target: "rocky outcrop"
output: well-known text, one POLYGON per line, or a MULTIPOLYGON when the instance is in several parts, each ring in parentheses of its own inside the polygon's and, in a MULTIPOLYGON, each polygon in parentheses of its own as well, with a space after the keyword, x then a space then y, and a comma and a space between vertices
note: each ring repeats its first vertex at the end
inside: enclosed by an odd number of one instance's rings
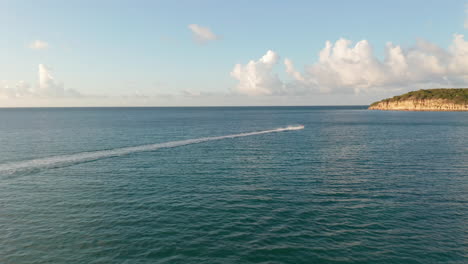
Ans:
POLYGON ((462 104, 454 103, 448 100, 442 99, 406 99, 408 100, 396 101, 382 101, 371 105, 368 109, 375 110, 389 110, 412 111, 468 111, 468 104, 462 104))
POLYGON ((412 91, 407 93, 382 100, 374 103, 370 105, 369 109, 374 110, 389 110, 412 111, 468 111, 468 88, 441 88, 437 89, 424 89, 416 91, 412 91))

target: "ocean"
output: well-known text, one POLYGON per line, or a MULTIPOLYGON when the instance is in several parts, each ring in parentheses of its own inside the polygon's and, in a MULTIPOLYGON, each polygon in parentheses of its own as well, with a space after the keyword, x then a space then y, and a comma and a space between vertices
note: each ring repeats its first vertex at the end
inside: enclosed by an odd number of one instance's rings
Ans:
POLYGON ((468 263, 468 112, 403 112, 366 110, 366 106, 324 107, 215 107, 171 108, 44 108, 0 109, 0 264, 41 263, 434 263, 468 263))

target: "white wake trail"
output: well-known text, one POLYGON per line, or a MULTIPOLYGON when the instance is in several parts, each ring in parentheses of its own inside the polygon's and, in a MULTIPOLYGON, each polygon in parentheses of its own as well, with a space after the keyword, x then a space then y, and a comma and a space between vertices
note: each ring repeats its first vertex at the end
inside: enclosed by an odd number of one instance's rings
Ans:
POLYGON ((192 144, 195 144, 210 141, 249 136, 286 131, 299 130, 305 127, 301 125, 296 126, 291 126, 269 130, 259 131, 228 135, 223 136, 209 137, 168 142, 131 147, 119 148, 115 149, 89 152, 83 152, 74 154, 55 156, 9 163, 0 164, 0 175, 11 175, 19 172, 47 168, 53 168, 65 166, 112 157, 121 156, 133 153, 140 152, 152 151, 163 148, 170 148, 192 144))

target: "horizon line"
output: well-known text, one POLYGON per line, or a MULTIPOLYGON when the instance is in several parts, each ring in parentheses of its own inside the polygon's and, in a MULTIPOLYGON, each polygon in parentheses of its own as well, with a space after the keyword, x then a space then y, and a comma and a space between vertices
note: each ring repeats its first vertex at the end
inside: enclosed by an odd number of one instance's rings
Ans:
POLYGON ((260 108, 265 107, 367 107, 371 105, 366 104, 364 105, 248 105, 242 106, 244 105, 220 106, 216 105, 198 106, 139 106, 22 106, 16 107, 0 106, 0 109, 36 109, 45 108, 43 109, 52 108, 62 109, 73 108, 233 108, 256 107, 260 108))

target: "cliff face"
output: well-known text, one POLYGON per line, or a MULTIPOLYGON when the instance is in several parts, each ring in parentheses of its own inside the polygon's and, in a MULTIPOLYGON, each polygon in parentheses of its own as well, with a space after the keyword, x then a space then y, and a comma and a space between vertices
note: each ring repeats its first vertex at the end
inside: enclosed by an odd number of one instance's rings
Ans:
POLYGON ((468 104, 460 104, 454 103, 449 100, 441 99, 406 99, 408 100, 394 101, 382 101, 374 104, 369 107, 369 109, 374 110, 389 110, 412 111, 468 111, 468 104))

